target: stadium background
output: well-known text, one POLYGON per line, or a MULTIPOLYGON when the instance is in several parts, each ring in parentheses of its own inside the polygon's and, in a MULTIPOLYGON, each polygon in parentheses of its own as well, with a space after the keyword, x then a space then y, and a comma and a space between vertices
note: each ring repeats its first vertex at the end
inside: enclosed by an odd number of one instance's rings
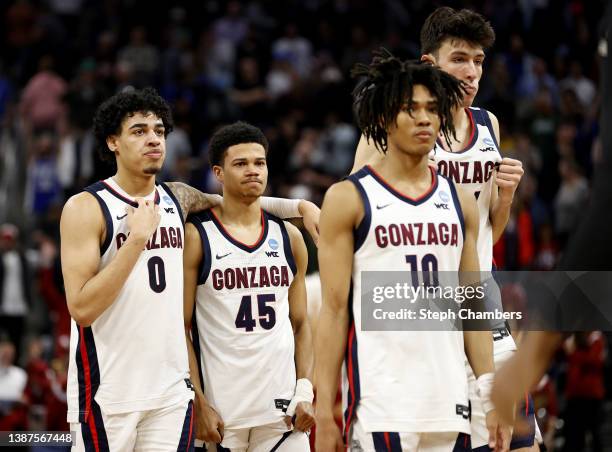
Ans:
MULTIPOLYGON (((69 327, 58 257, 58 222, 64 200, 85 186, 113 173, 95 155, 90 127, 94 110, 103 99, 122 89, 153 85, 173 107, 176 129, 169 137, 163 179, 183 181, 210 193, 218 190, 207 166, 207 141, 215 127, 241 118, 262 128, 270 141, 269 166, 269 195, 310 199, 319 205, 326 188, 349 171, 359 135, 351 118, 349 70, 355 62, 369 62, 372 51, 382 45, 403 58, 419 57, 418 32, 426 16, 437 6, 471 7, 490 19, 498 39, 488 53, 476 105, 492 110, 500 120, 502 154, 522 160, 526 172, 517 192, 505 234, 495 248, 495 260, 500 269, 553 269, 588 202, 592 171, 601 159, 598 117, 600 108, 598 38, 604 0, 447 1, 349 0, 167 2, 162 5, 138 0, 19 0, 0 3, 0 250, 0 430, 66 430, 64 393, 69 327)), ((604 444, 612 449, 612 424, 607 336, 593 331, 564 344, 536 396, 541 428, 561 447, 566 428, 579 428, 577 422, 568 422, 568 406, 579 406, 590 413, 604 444)), ((310 243, 311 271, 316 270, 315 248, 310 243)))

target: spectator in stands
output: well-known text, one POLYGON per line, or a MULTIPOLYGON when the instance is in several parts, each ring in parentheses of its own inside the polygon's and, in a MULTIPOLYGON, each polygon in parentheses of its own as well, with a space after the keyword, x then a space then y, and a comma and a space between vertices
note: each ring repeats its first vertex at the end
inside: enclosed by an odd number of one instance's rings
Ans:
POLYGON ((10 340, 7 335, 0 332, 0 431, 23 430, 27 429, 27 410, 23 399, 27 378, 26 372, 22 369, 14 365, 15 357, 15 346, 10 340))
POLYGON ((22 339, 25 333, 25 323, 31 301, 31 284, 32 276, 30 266, 19 242, 19 230, 14 224, 2 224, 0 228, 0 329, 6 332, 16 350, 16 355, 20 356, 22 339))

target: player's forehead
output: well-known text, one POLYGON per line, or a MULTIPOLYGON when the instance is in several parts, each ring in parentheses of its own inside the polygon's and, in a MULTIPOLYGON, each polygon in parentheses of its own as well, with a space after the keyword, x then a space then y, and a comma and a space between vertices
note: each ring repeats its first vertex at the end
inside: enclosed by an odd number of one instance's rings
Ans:
POLYGON ((485 57, 484 49, 479 45, 457 37, 447 37, 442 43, 438 52, 440 57, 447 56, 454 54, 462 54, 474 57, 480 56, 485 57))
POLYGON ((425 104, 436 103, 437 99, 435 95, 425 85, 421 84, 416 84, 413 86, 411 100, 413 104, 425 104))
POLYGON ((242 143, 233 145, 227 148, 226 159, 229 161, 237 160, 241 159, 254 160, 263 158, 264 160, 266 157, 266 152, 264 147, 260 143, 250 142, 248 143, 242 143))
POLYGON ((147 112, 132 112, 125 115, 122 122, 122 129, 126 130, 135 125, 140 124, 145 125, 149 127, 164 127, 162 119, 158 117, 155 113, 149 111, 147 112))

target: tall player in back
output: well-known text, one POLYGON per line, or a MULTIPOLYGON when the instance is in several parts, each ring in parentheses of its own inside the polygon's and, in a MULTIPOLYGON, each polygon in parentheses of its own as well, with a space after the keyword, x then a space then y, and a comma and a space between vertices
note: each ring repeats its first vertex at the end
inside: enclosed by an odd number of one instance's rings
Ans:
MULTIPOLYGON (((435 260, 439 272, 479 271, 475 244, 478 231, 478 219, 474 198, 454 188, 452 181, 438 175, 428 165, 428 155, 439 132, 446 136, 452 135, 451 109, 461 102, 462 91, 457 80, 434 67, 407 63, 380 53, 369 66, 359 68, 356 74, 364 76, 354 91, 355 116, 361 129, 387 156, 381 161, 366 167, 329 189, 322 208, 319 256, 323 301, 316 340, 317 408, 317 452, 344 451, 341 435, 333 419, 332 411, 343 354, 346 350, 345 438, 351 451, 469 451, 468 390, 464 362, 466 354, 479 379, 483 398, 487 399, 493 372, 491 333, 475 331, 445 331, 383 332, 362 330, 361 295, 361 272, 366 271, 396 271, 407 267, 408 255, 420 266, 424 257, 435 260), (379 239, 382 230, 411 222, 429 223, 434 229, 459 230, 459 236, 452 246, 433 243, 400 243, 396 246, 385 246, 379 239), (449 204, 449 210, 436 209, 441 200, 449 204)), ((491 446, 504 451, 510 436, 497 425, 495 411, 488 412, 491 446)))
POLYGON ((306 309, 305 274, 308 257, 304 241, 298 228, 261 210, 260 198, 267 185, 266 156, 269 144, 260 129, 242 122, 222 127, 212 136, 209 146, 210 165, 223 188, 223 205, 194 215, 187 224, 184 264, 185 286, 185 321, 191 369, 194 380, 199 429, 212 450, 237 452, 310 451, 306 432, 314 425, 312 377, 312 340, 306 309), (295 416, 295 430, 291 430, 291 418, 295 416))
POLYGON ((165 155, 165 138, 172 129, 172 119, 168 104, 151 89, 121 92, 110 98, 99 107, 94 118, 94 130, 101 157, 117 165, 115 176, 94 184, 67 201, 61 217, 61 257, 68 307, 73 320, 72 325, 68 382, 68 420, 77 435, 76 450, 106 451, 141 450, 189 450, 193 449, 192 398, 187 351, 183 333, 183 274, 182 269, 184 238, 183 216, 191 211, 204 209, 216 203, 213 199, 182 183, 156 184, 155 175, 160 171, 165 155))
MULTIPOLYGON (((523 174, 522 163, 516 159, 501 156, 499 149, 500 138, 498 121, 494 114, 484 109, 472 107, 482 77, 485 51, 494 44, 495 34, 491 26, 479 13, 466 9, 457 11, 449 7, 440 7, 429 15, 421 29, 421 60, 434 65, 462 81, 465 87, 464 102, 452 111, 455 136, 447 137, 439 136, 430 157, 434 160, 439 172, 450 179, 475 197, 478 209, 479 227, 477 247, 482 272, 491 272, 493 265, 493 245, 502 235, 508 220, 513 197, 523 174)), ((483 452, 487 450, 487 433, 482 405, 474 392, 473 375, 470 375, 470 398, 472 402, 472 445, 474 449, 483 452)), ((516 351, 516 345, 505 324, 501 322, 493 329, 494 347, 494 360, 497 368, 516 351)), ((532 428, 530 433, 512 436, 511 450, 539 450, 535 438, 537 426, 533 410, 533 403, 530 398, 527 409, 529 422, 532 428)), ((362 136, 357 150, 353 172, 365 164, 379 161, 384 157, 362 136)), ((492 299, 497 299, 499 304, 501 297, 498 292, 492 299)), ((496 286, 488 285, 496 291, 496 286)))

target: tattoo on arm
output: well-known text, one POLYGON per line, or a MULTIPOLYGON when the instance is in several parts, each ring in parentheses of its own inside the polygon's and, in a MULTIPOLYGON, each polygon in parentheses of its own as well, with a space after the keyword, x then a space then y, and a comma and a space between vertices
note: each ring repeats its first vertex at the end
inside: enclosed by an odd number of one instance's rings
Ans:
POLYGON ((196 189, 184 183, 178 182, 166 183, 176 197, 178 201, 184 217, 185 219, 190 212, 196 212, 204 210, 219 204, 214 200, 221 197, 218 195, 212 195, 203 193, 196 189))

